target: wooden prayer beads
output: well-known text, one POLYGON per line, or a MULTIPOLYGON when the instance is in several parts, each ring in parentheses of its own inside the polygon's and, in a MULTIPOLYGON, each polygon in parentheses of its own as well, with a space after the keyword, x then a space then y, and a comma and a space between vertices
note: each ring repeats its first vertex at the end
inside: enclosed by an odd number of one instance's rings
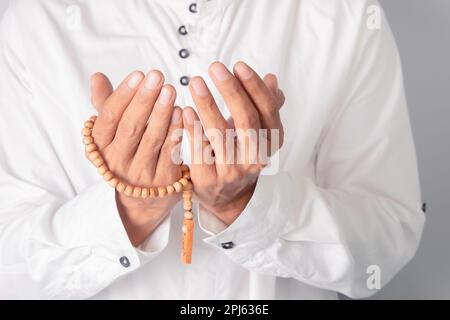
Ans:
POLYGON ((134 186, 126 183, 115 177, 114 173, 110 171, 92 136, 92 133, 97 117, 93 116, 85 122, 81 133, 83 137, 83 141, 85 148, 86 155, 90 162, 96 167, 98 172, 108 184, 118 192, 125 195, 125 196, 144 199, 162 197, 168 196, 177 193, 182 193, 184 213, 183 225, 182 230, 183 234, 182 241, 182 262, 186 264, 190 264, 192 260, 193 232, 194 231, 192 195, 193 197, 193 186, 190 177, 190 171, 189 167, 185 165, 181 165, 182 177, 171 185, 155 187, 134 186))

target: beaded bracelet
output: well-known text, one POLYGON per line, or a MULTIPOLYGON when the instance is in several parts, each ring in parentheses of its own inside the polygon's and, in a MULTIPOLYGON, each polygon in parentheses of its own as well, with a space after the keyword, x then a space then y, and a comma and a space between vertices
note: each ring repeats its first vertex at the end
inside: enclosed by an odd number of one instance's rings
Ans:
POLYGON ((192 260, 193 232, 194 228, 193 217, 193 203, 192 205, 193 186, 190 177, 190 169, 185 165, 181 165, 182 176, 179 180, 172 184, 167 186, 153 187, 148 187, 132 186, 117 178, 114 174, 108 167, 93 138, 92 131, 98 116, 92 116, 84 123, 84 127, 82 131, 83 140, 87 157, 90 161, 97 169, 98 173, 102 176, 105 181, 118 192, 129 197, 140 198, 144 199, 162 197, 178 193, 182 193, 184 211, 185 209, 182 231, 182 262, 185 264, 190 264, 192 260))

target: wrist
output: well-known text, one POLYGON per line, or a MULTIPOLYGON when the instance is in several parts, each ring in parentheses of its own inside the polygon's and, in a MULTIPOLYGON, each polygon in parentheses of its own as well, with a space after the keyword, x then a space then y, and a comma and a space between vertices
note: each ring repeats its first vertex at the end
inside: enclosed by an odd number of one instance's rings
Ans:
POLYGON ((170 213, 170 210, 165 208, 151 206, 147 203, 133 198, 125 197, 119 194, 116 194, 116 198, 117 206, 122 222, 130 240, 135 247, 137 247, 145 241, 170 213))
POLYGON ((202 204, 207 210, 213 214, 227 226, 231 225, 242 213, 245 209, 250 201, 254 193, 256 187, 256 183, 255 183, 238 194, 238 196, 233 199, 222 205, 217 204, 213 205, 202 204))

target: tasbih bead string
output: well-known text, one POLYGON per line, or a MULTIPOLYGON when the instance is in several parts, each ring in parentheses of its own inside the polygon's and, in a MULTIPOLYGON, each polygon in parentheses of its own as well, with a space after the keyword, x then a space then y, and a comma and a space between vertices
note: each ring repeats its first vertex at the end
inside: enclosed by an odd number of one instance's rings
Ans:
POLYGON ((96 167, 98 172, 109 185, 117 190, 117 192, 129 197, 146 199, 153 198, 160 198, 178 193, 182 193, 184 213, 182 232, 183 236, 182 247, 182 262, 186 264, 190 264, 192 260, 193 230, 194 230, 193 215, 193 205, 192 201, 193 187, 190 176, 190 171, 189 167, 185 165, 181 165, 182 177, 172 184, 165 186, 161 186, 157 187, 153 186, 133 186, 116 177, 114 173, 110 170, 93 138, 92 133, 97 117, 92 115, 85 123, 82 130, 83 142, 85 146, 86 155, 90 162, 96 167))

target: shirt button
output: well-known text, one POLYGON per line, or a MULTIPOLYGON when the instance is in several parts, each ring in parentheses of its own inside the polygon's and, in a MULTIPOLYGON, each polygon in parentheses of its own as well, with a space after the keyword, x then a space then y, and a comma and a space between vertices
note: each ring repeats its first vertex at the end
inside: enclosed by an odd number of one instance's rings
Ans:
POLYGON ((186 76, 184 76, 180 78, 180 81, 181 85, 186 86, 188 86, 190 81, 190 78, 186 76))
POLYGON ((227 243, 223 243, 222 242, 221 247, 224 249, 228 250, 233 248, 234 247, 234 243, 232 242, 225 242, 227 243))
POLYGON ((129 259, 125 256, 124 256, 120 258, 120 262, 122 266, 126 268, 130 267, 130 263, 129 259))
POLYGON ((186 27, 187 26, 181 26, 178 28, 178 32, 183 36, 184 36, 188 34, 186 27))
POLYGON ((190 3, 189 10, 192 14, 193 13, 197 13, 197 5, 196 3, 192 3, 191 5, 190 3))
POLYGON ((184 59, 188 58, 190 56, 190 52, 186 49, 181 49, 179 52, 179 56, 184 59))

